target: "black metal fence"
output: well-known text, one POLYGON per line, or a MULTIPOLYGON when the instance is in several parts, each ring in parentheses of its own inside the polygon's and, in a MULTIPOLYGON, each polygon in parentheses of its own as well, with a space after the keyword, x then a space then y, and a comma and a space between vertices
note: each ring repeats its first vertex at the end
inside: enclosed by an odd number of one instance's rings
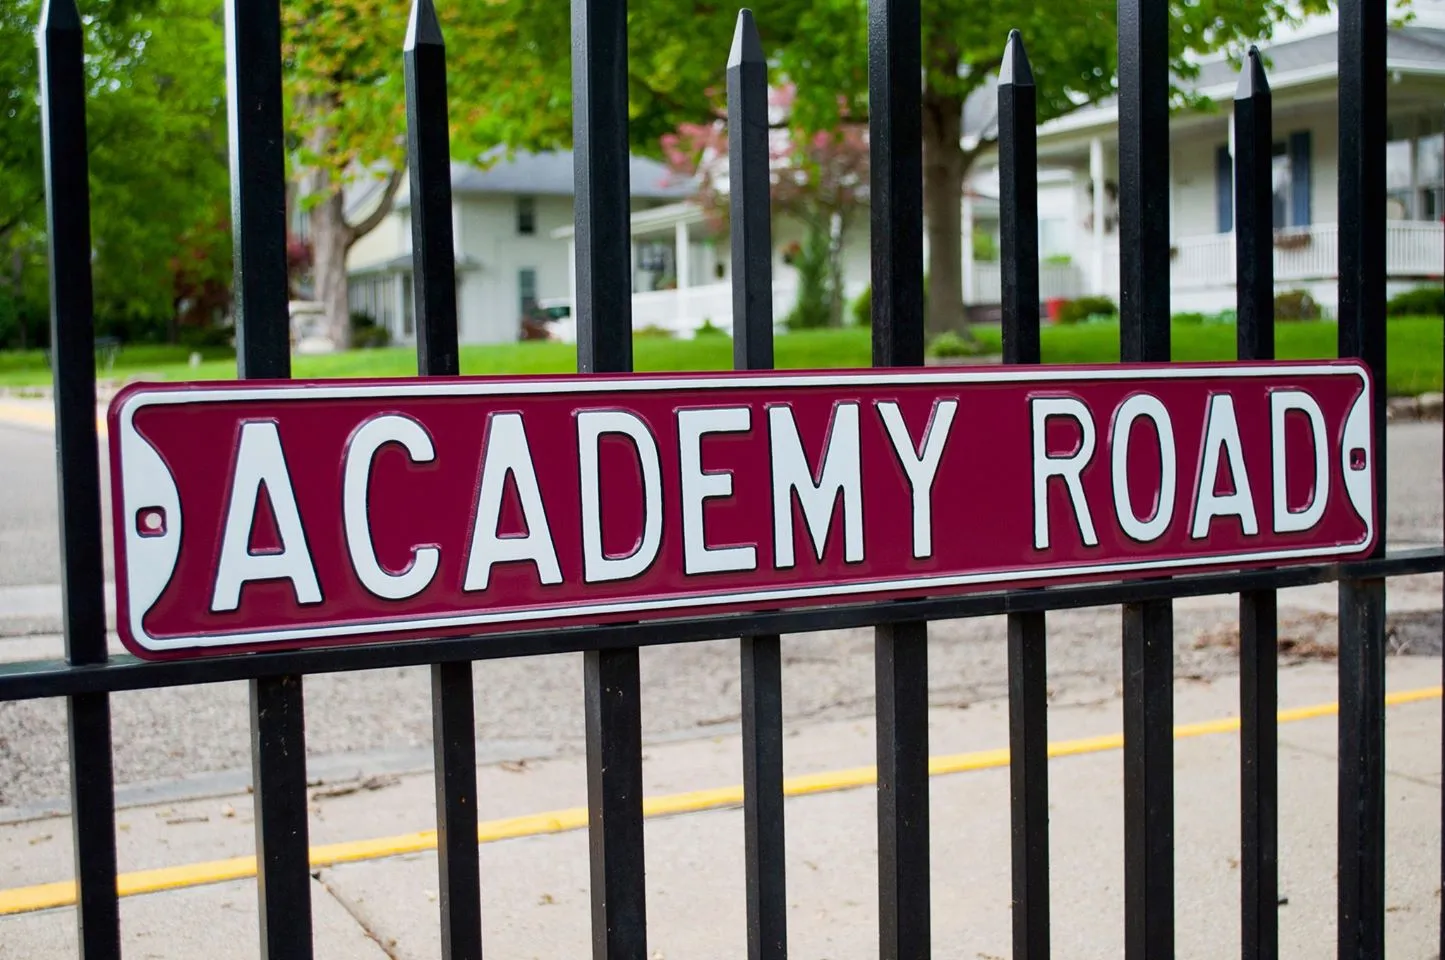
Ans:
MULTIPOLYGON (((1172 599, 1240 593, 1242 752, 1242 956, 1277 956, 1276 589, 1337 580, 1340 584, 1338 956, 1365 959, 1384 955, 1384 708, 1385 578, 1441 570, 1445 549, 1385 552, 1359 562, 650 623, 239 656, 195 662, 146 662, 107 655, 95 402, 82 24, 73 0, 48 0, 41 33, 66 659, 0 665, 0 701, 63 696, 68 703, 80 953, 87 960, 120 956, 109 694, 116 691, 248 679, 250 686, 261 955, 274 960, 312 955, 302 676, 391 666, 431 664, 443 955, 453 959, 482 956, 471 661, 585 650, 593 953, 598 959, 646 958, 638 646, 741 636, 748 957, 787 956, 779 633, 876 625, 879 955, 890 960, 930 956, 927 629, 929 619, 1008 614, 1014 958, 1036 960, 1050 954, 1045 612, 1123 603, 1126 957, 1156 960, 1174 955, 1172 599)), ((626 8, 623 0, 573 0, 578 366, 585 373, 631 370, 626 8)), ((279 0, 227 0, 238 367, 244 379, 289 376, 279 0)), ((872 163, 873 364, 918 367, 924 354, 919 0, 871 0, 869 49, 872 163)), ((1120 0, 1121 355, 1126 362, 1170 360, 1168 188, 1169 4, 1163 0, 1120 0)), ((1340 0, 1339 353, 1363 359, 1384 385, 1386 12, 1383 0, 1340 0)), ((405 52, 419 374, 456 375, 458 368, 444 45, 431 0, 417 0, 405 52)), ((756 370, 772 366, 771 257, 767 162, 766 67, 750 14, 742 12, 727 71, 736 367, 756 370)), ((1008 37, 999 86, 1005 362, 1040 363, 1034 85, 1020 36, 1008 37)), ((1234 107, 1239 358, 1273 358, 1271 98, 1259 57, 1249 56, 1234 107)), ((1385 391, 1374 396, 1377 515, 1385 518, 1385 391)))

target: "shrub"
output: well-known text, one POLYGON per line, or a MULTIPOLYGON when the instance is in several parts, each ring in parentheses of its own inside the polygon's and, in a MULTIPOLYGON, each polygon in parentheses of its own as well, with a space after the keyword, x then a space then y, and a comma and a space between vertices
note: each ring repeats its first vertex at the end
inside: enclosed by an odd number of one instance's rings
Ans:
POLYGON ((937 334, 928 345, 927 352, 929 356, 939 359, 979 356, 985 351, 982 345, 975 339, 967 339, 959 334, 950 331, 937 334))
POLYGON ((694 332, 694 336, 718 336, 725 335, 726 331, 712 322, 711 318, 705 318, 703 323, 694 332))
POLYGON ((851 306, 852 318, 855 325, 865 327, 871 325, 871 284, 854 300, 851 306))
POLYGON ((1201 312, 1181 312, 1183 313, 1174 314, 1172 318, 1173 323, 1177 325, 1204 325, 1207 321, 1206 315, 1201 312))
POLYGON ((1063 324, 1075 324, 1087 321, 1096 317, 1117 317, 1118 309, 1115 303, 1107 297, 1097 296, 1087 296, 1064 303, 1059 312, 1058 323, 1063 324))
POLYGON ((1066 253, 1055 253, 1042 258, 1045 265, 1058 266, 1067 266, 1071 265, 1073 261, 1071 255, 1066 253))
POLYGON ((1445 288, 1438 284, 1415 288, 1398 294, 1390 299, 1386 306, 1386 315, 1391 316, 1445 316, 1445 288))
POLYGON ((389 345, 391 340, 390 332, 387 328, 377 325, 375 318, 368 313, 361 311, 351 313, 351 339, 353 348, 364 349, 384 347, 389 345))
POLYGON ((633 338, 654 339, 673 339, 675 335, 673 330, 650 324, 641 327, 635 328, 633 332, 633 338))
POLYGON ((999 246, 992 233, 981 228, 976 227, 973 234, 972 243, 972 254, 975 261, 992 262, 999 260, 999 246))
POLYGON ((1309 321, 1321 319, 1322 311, 1318 304, 1307 291, 1285 291, 1276 295, 1274 303, 1274 313, 1276 321, 1309 321))
POLYGON ((796 304, 785 320, 786 326, 791 330, 829 327, 831 306, 829 275, 830 242, 827 233, 821 230, 810 230, 793 263, 798 275, 798 291, 796 304))

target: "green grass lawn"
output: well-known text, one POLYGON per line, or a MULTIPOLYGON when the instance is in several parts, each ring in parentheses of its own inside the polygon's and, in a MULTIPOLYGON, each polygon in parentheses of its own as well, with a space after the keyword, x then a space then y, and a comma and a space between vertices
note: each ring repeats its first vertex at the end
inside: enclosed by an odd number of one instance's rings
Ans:
MULTIPOLYGON (((1388 327, 1388 390, 1392 396, 1442 390, 1445 362, 1441 318, 1391 318, 1388 327)), ((99 371, 102 378, 121 382, 134 379, 177 381, 234 378, 235 359, 224 351, 207 350, 199 367, 189 367, 187 348, 145 345, 123 348, 111 369, 99 371)), ((776 339, 776 365, 791 369, 865 367, 870 361, 870 338, 866 328, 790 333, 776 339)), ((569 345, 544 341, 462 348, 461 365, 464 374, 527 374, 568 372, 575 369, 575 350, 569 345)), ((731 368, 731 340, 724 336, 708 336, 688 341, 639 336, 634 342, 636 369, 643 371, 691 371, 722 370, 731 368)), ((400 347, 293 358, 293 375, 299 378, 411 376, 416 372, 414 351, 400 347)), ((1118 324, 1093 324, 1042 329, 1044 361, 1051 363, 1095 363, 1118 361, 1118 324)), ((1220 361, 1234 358, 1235 331, 1231 325, 1174 325, 1173 358, 1178 361, 1220 361)), ((1315 359, 1335 356, 1337 332, 1333 323, 1280 323, 1277 327, 1277 355, 1282 359, 1315 359)), ((0 388, 48 385, 50 377, 42 352, 0 352, 0 388)), ((1001 338, 998 326, 982 326, 975 331, 989 352, 997 352, 1001 338)))

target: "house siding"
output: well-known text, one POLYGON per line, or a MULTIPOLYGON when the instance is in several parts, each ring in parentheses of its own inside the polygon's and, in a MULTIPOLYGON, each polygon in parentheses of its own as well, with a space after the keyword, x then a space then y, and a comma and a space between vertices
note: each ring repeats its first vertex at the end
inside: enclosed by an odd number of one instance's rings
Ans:
POLYGON ((573 206, 571 197, 537 197, 535 205, 535 230, 530 236, 517 233, 517 197, 510 195, 472 195, 457 198, 460 252, 482 266, 463 275, 459 308, 461 315, 460 337, 468 343, 492 343, 516 340, 520 329, 520 292, 518 276, 522 269, 536 270, 538 298, 566 297, 568 293, 567 246, 551 238, 551 231, 573 223, 573 206))

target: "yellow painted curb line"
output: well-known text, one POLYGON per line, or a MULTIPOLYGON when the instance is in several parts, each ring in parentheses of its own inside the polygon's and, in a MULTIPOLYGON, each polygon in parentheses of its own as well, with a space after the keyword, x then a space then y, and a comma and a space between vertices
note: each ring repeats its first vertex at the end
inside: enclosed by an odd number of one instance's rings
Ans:
MULTIPOLYGON (((43 407, 0 402, 0 424, 16 425, 53 431, 55 427, 55 416, 52 408, 48 406, 43 407)), ((105 414, 97 414, 96 425, 99 439, 105 441, 108 432, 105 414)))
MULTIPOLYGON (((125 873, 117 877, 117 891, 121 897, 251 878, 257 874, 254 855, 125 873)), ((309 862, 313 868, 429 851, 437 846, 436 830, 311 847, 309 862)), ((587 809, 579 807, 482 822, 477 829, 479 844, 586 829, 587 809)), ((737 807, 743 803, 743 786, 731 786, 646 798, 643 803, 644 816, 649 818, 737 807)), ((0 916, 73 905, 76 893, 74 880, 0 890, 0 916)), ((786 778, 783 788, 784 796, 795 797, 867 787, 876 782, 876 767, 868 766, 786 778)), ((1008 747, 929 758, 929 774, 935 776, 1007 767, 1009 760, 1008 747)), ((1051 758, 1085 755, 1123 749, 1122 733, 1049 743, 1048 754, 1051 758)), ((1229 717, 1174 727, 1175 740, 1235 732, 1241 727, 1239 717, 1229 717)), ((1278 722, 1283 724, 1336 715, 1340 706, 1333 702, 1278 711, 1278 722)), ((1442 699, 1445 688, 1435 686, 1387 694, 1386 707, 1442 699)))

